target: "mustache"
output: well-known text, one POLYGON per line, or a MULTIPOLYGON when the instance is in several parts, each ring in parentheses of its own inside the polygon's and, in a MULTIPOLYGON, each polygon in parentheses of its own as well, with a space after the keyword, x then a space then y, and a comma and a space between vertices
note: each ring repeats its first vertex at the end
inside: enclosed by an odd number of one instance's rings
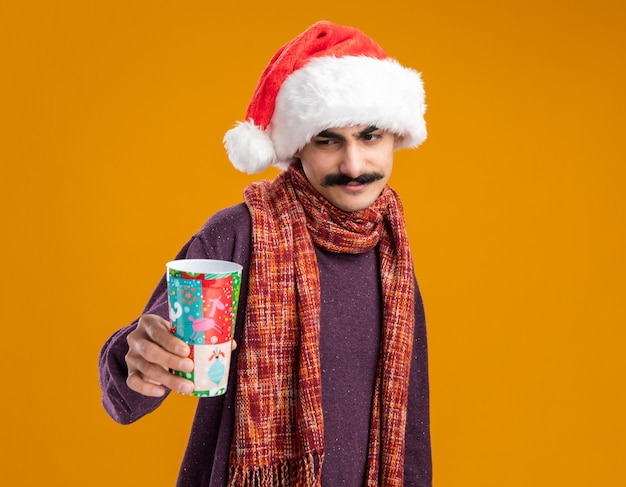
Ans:
POLYGON ((340 185, 347 185, 348 183, 355 182, 361 184, 365 184, 373 182, 384 178, 383 174, 375 172, 371 173, 365 173, 355 178, 353 178, 347 175, 342 173, 334 174, 327 175, 320 183, 322 187, 326 187, 340 185))

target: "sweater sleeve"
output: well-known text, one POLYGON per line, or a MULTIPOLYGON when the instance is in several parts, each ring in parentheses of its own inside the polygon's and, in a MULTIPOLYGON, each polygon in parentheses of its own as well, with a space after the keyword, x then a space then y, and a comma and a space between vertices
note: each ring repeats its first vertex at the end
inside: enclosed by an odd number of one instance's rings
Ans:
MULTIPOLYGON (((158 407, 168 395, 169 391, 163 396, 158 398, 144 396, 129 389, 126 383, 128 372, 125 360, 125 356, 128 351, 127 336, 136 328, 139 317, 129 325, 115 332, 106 342, 100 351, 99 360, 99 377, 102 394, 102 403, 105 410, 117 423, 128 424, 138 420, 158 407)), ((241 204, 221 211, 212 216, 198 233, 194 235, 176 255, 176 259, 204 258, 229 260, 240 262, 246 260, 249 252, 249 215, 244 205, 241 204)), ((163 275, 145 307, 142 314, 156 314, 168 320, 167 287, 165 275, 163 275)))
POLYGON ((415 291, 415 312, 416 318, 412 361, 410 376, 405 448, 405 478, 404 485, 412 487, 432 487, 432 468, 430 430, 428 365, 426 331, 424 311, 421 295, 416 282, 415 291))

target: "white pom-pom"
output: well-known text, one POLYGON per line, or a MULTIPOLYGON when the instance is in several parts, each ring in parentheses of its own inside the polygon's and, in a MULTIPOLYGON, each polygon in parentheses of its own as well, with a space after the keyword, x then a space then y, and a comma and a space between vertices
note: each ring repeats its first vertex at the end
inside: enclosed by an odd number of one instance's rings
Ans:
POLYGON ((250 174, 261 172, 276 162, 276 155, 274 146, 269 136, 251 120, 246 122, 238 122, 236 126, 228 131, 225 135, 223 141, 230 160, 234 167, 240 171, 250 174))

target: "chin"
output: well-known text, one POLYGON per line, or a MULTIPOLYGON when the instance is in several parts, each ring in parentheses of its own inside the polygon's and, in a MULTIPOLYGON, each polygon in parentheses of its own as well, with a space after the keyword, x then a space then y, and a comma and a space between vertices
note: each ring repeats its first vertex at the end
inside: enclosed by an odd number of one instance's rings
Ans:
POLYGON ((354 212, 363 210, 369 207, 375 201, 379 194, 379 192, 367 192, 363 191, 358 194, 356 193, 348 194, 339 187, 334 187, 329 191, 319 191, 332 205, 345 212, 354 212))
POLYGON ((371 205, 367 203, 347 202, 335 202, 337 203, 331 201, 332 204, 341 210, 347 212, 354 212, 363 210, 369 207, 371 205))

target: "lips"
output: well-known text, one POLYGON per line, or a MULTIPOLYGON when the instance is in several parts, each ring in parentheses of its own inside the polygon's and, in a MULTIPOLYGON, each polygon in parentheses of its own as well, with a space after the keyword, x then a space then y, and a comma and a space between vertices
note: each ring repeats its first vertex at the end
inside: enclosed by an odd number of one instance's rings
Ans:
POLYGON ((347 194, 358 194, 363 192, 367 190, 372 183, 365 183, 351 182, 346 184, 338 185, 333 186, 337 188, 343 192, 347 194))

